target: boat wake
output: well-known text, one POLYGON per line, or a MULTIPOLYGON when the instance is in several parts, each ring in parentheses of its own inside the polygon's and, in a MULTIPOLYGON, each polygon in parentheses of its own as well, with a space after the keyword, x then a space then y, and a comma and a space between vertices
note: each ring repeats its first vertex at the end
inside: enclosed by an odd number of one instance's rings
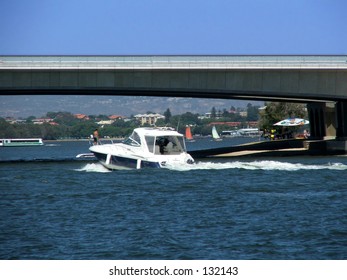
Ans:
POLYGON ((77 169, 75 169, 75 171, 86 172, 106 173, 112 172, 99 163, 89 163, 87 164, 81 168, 77 169))
POLYGON ((61 144, 44 144, 44 146, 49 147, 54 147, 61 146, 61 144))
MULTIPOLYGON (((310 164, 294 163, 275 161, 271 161, 266 160, 262 161, 244 161, 222 162, 197 162, 193 164, 181 165, 173 165, 167 166, 167 169, 178 171, 205 170, 237 169, 254 170, 265 170, 272 171, 270 170, 287 171, 312 170, 347 170, 347 165, 340 163, 329 163, 320 165, 318 164, 310 164)), ((88 163, 81 168, 75 170, 75 171, 103 173, 112 172, 106 168, 99 163, 88 163)))
POLYGON ((230 169, 260 170, 272 170, 287 171, 310 170, 320 170, 324 169, 333 170, 347 170, 347 165, 340 163, 329 163, 321 165, 317 164, 308 164, 294 163, 275 161, 271 161, 265 160, 263 161, 252 161, 248 162, 244 161, 222 162, 198 162, 194 164, 190 165, 168 166, 168 168, 172 170, 183 171, 197 170, 230 169))

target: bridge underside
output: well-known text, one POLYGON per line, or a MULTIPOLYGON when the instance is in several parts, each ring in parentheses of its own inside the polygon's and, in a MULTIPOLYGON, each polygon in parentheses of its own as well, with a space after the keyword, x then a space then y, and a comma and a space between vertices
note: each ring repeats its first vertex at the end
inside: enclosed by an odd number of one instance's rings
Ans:
POLYGON ((272 69, 254 70, 225 69, 217 70, 213 69, 173 70, 102 70, 88 70, 82 69, 67 70, 47 69, 43 71, 34 69, 18 70, 0 70, 0 94, 38 94, 42 93, 49 94, 91 94, 173 96, 219 98, 275 100, 318 101, 336 101, 346 99, 347 91, 347 70, 314 70, 272 69))
POLYGON ((329 102, 325 99, 316 99, 313 95, 310 99, 307 95, 304 99, 301 94, 293 94, 289 97, 281 96, 280 95, 267 92, 260 92, 256 91, 252 92, 248 91, 230 90, 226 91, 220 90, 207 91, 201 90, 177 90, 165 89, 167 90, 141 89, 109 88, 92 88, 80 89, 68 88, 60 89, 62 88, 38 89, 29 89, 25 88, 21 89, 6 89, 0 90, 0 95, 91 95, 98 96, 96 95, 105 96, 109 95, 112 96, 140 96, 163 97, 199 98, 222 99, 252 100, 267 101, 290 102, 297 102, 302 103, 315 102, 322 103, 329 102))

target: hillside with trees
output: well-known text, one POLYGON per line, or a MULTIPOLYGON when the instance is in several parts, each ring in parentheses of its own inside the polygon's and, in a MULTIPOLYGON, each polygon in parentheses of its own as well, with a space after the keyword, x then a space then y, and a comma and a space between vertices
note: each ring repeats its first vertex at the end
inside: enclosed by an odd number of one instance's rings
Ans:
MULTIPOLYGON (((141 126, 138 120, 133 115, 129 118, 119 118, 115 119, 110 122, 110 116, 104 115, 91 115, 87 116, 65 112, 47 112, 46 115, 38 119, 33 115, 24 120, 12 120, 0 118, 0 138, 16 138, 39 137, 46 140, 69 139, 85 139, 89 138, 91 133, 98 127, 101 137, 122 138, 130 134, 135 127, 141 126)), ((156 126, 168 126, 176 128, 179 132, 184 133, 186 126, 191 126, 193 134, 205 136, 211 134, 211 126, 216 124, 218 131, 238 129, 252 126, 262 129, 267 129, 271 128, 272 124, 282 119, 289 117, 306 117, 305 105, 301 104, 271 102, 266 104, 266 108, 259 112, 259 106, 253 106, 251 103, 247 104, 247 108, 236 108, 232 106, 228 109, 221 109, 212 107, 210 112, 204 115, 188 112, 177 115, 173 115, 169 108, 161 114, 165 117, 157 121, 156 126)))

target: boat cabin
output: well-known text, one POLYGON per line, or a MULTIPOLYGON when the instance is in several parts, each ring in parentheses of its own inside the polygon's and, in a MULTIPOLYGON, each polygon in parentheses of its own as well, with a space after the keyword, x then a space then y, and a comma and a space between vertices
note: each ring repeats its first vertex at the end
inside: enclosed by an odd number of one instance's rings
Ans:
POLYGON ((156 130, 149 128, 140 128, 134 130, 132 134, 122 143, 133 146, 137 147, 141 147, 148 152, 157 155, 175 155, 180 154, 186 151, 184 140, 184 136, 173 130, 164 129, 160 130, 156 129, 156 130))

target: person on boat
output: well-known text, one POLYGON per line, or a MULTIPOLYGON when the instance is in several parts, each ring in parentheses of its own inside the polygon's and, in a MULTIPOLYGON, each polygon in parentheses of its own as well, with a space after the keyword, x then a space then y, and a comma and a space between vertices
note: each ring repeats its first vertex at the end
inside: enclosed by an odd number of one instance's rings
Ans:
POLYGON ((307 139, 311 136, 310 135, 309 130, 304 130, 304 138, 307 139))
POLYGON ((98 129, 95 129, 93 133, 93 143, 94 145, 98 145, 99 137, 98 129))
POLYGON ((276 134, 276 130, 275 129, 271 129, 270 134, 270 140, 275 140, 276 135, 274 134, 276 134))
POLYGON ((160 138, 156 140, 158 141, 156 141, 159 146, 159 148, 160 154, 164 154, 165 150, 165 148, 168 144, 170 142, 167 138, 163 137, 160 138))

